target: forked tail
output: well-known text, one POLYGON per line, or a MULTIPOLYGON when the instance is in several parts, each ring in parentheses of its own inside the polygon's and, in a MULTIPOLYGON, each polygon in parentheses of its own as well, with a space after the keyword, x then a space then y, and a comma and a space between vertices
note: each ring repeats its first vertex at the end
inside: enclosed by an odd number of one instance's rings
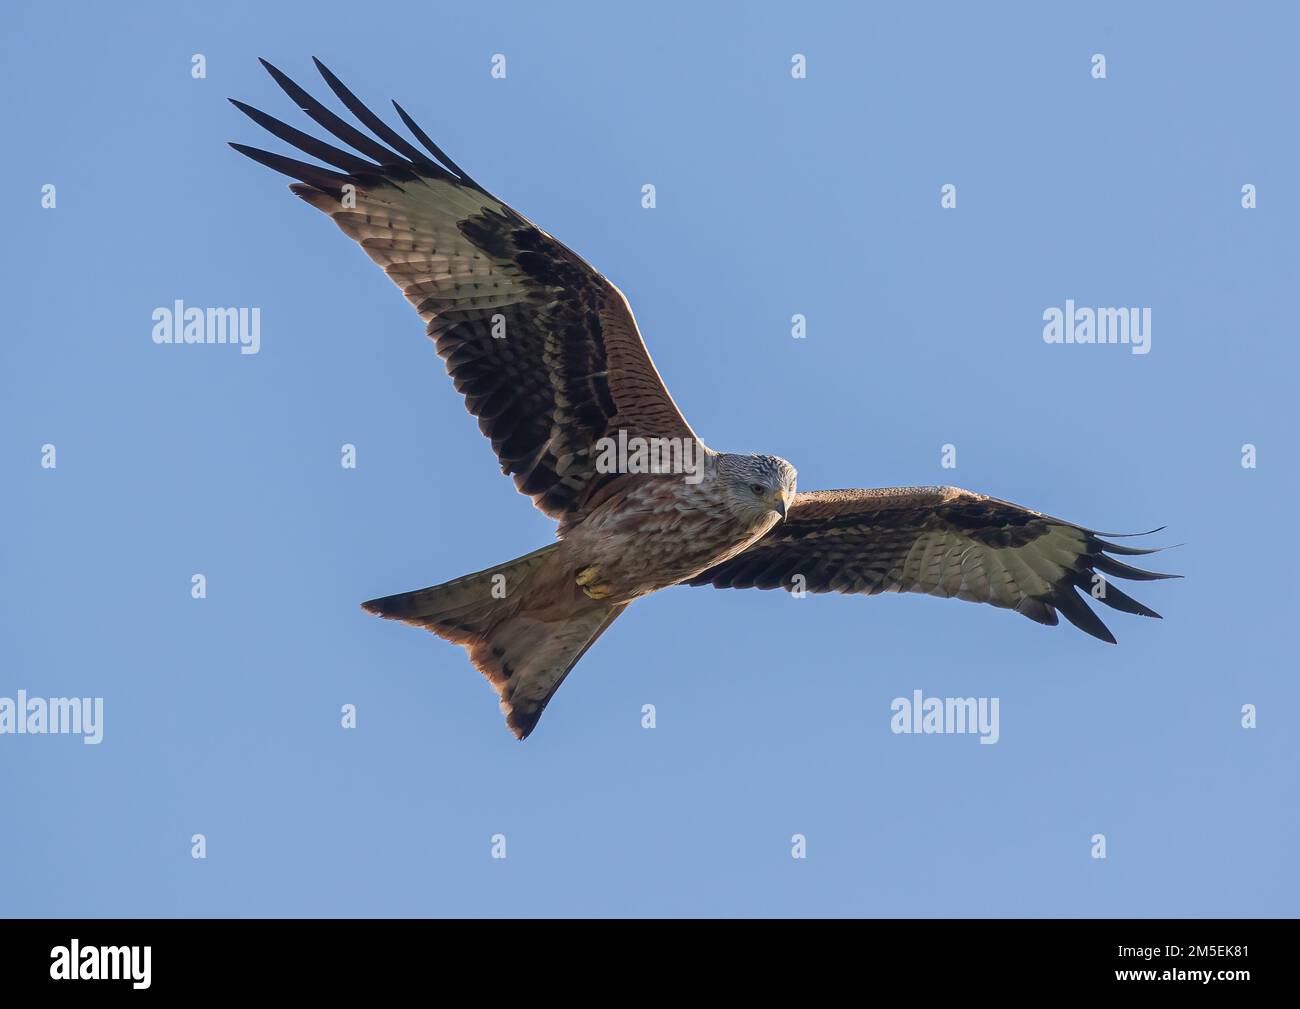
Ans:
POLYGON ((570 578, 557 577, 548 567, 559 545, 553 544, 506 563, 435 586, 364 602, 363 608, 377 615, 421 626, 465 648, 471 660, 496 691, 509 728, 520 739, 526 738, 536 725, 547 703, 571 668, 627 604, 607 604, 587 598, 570 578))

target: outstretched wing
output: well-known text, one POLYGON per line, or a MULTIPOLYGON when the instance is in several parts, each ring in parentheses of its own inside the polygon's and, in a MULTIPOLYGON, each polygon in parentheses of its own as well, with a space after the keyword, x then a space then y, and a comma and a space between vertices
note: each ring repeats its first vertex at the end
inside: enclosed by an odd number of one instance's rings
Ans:
POLYGON ((621 429, 641 437, 696 438, 659 377, 621 291, 569 249, 488 193, 443 153, 394 101, 398 114, 425 150, 420 150, 373 114, 317 60, 316 65, 334 94, 381 143, 346 123, 263 59, 274 80, 311 119, 354 151, 337 148, 233 99, 234 105, 273 135, 337 171, 238 144, 230 145, 250 158, 299 181, 290 190, 334 220, 393 279, 424 320, 449 373, 497 455, 503 469, 542 511, 558 519, 583 504, 601 484, 618 477, 596 473, 596 441, 621 429))
POLYGON ((778 588, 847 593, 918 592, 985 603, 1014 610, 1042 624, 1056 625, 1058 612, 1083 631, 1114 644, 1115 638, 1078 593, 1116 609, 1149 617, 1160 616, 1109 583, 1106 576, 1139 580, 1180 577, 1138 570, 1107 555, 1141 555, 1156 551, 1112 544, 1095 532, 998 499, 951 487, 825 490, 798 494, 786 520, 741 554, 698 575, 688 583, 726 588, 778 588))

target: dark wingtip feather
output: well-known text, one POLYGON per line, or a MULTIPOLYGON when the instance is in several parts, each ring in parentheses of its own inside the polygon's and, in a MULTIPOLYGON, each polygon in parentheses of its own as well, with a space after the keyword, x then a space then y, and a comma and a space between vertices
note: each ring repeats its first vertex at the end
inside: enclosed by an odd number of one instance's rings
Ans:
POLYGON ((351 182, 351 177, 310 164, 235 142, 229 142, 230 148, 271 169, 327 192, 341 192, 342 186, 351 182))
POLYGON ((1129 596, 1112 584, 1107 583, 1104 594, 1096 598, 1104 604, 1119 611, 1154 619, 1163 619, 1161 614, 1129 596))
POLYGON ((262 57, 258 57, 258 61, 269 74, 279 82, 281 78, 288 80, 286 75, 266 59, 262 57))
POLYGON ((1092 559, 1092 566, 1102 573, 1129 580, 1146 581, 1172 579, 1182 579, 1182 575, 1148 571, 1131 566, 1102 554, 1097 554, 1092 559))
POLYGON ((1159 552, 1167 548, 1161 547, 1151 547, 1141 548, 1117 544, 1098 538, 1092 538, 1089 544, 1091 551, 1104 551, 1122 556, 1143 556, 1159 552))
POLYGON ((278 80, 282 78, 288 80, 286 75, 266 59, 262 57, 258 57, 259 62, 272 76, 278 80))
POLYGON ((386 168, 410 168, 409 163, 394 151, 388 149, 353 127, 327 108, 286 75, 267 61, 261 60, 262 64, 280 87, 303 112, 335 137, 386 168))
POLYGON ((1064 585, 1049 601, 1064 617, 1077 628, 1107 643, 1117 644, 1115 637, 1104 623, 1070 585, 1064 585))
POLYGON ((1081 590, 1086 598, 1099 602, 1119 611, 1157 619, 1162 619, 1160 614, 1129 596, 1109 581, 1102 580, 1103 589, 1101 595, 1094 594, 1094 577, 1089 571, 1081 571, 1074 578, 1072 583, 1081 590))
POLYGON ((1135 538, 1154 534, 1164 530, 1167 526, 1161 526, 1145 532, 1127 533, 1123 533, 1107 532, 1095 530, 1086 530, 1090 535, 1098 537, 1129 538, 1135 538))
MULTIPOLYGON (((397 102, 393 101, 394 108, 415 137, 438 161, 433 160, 385 123, 358 99, 318 57, 312 59, 328 86, 359 122, 385 143, 379 142, 352 126, 323 105, 267 59, 258 56, 259 62, 277 84, 304 113, 336 138, 373 161, 373 165, 346 151, 342 151, 234 99, 230 99, 239 109, 268 131, 303 151, 363 178, 369 178, 372 173, 393 184, 420 174, 453 181, 491 195, 431 140, 397 102)), ((270 166, 284 172, 284 167, 270 166)))
POLYGON ((461 182, 485 193, 486 191, 435 144, 406 112, 396 100, 392 100, 392 104, 407 127, 421 144, 440 161, 453 171, 459 178, 461 182))
POLYGON ((389 126, 356 97, 321 60, 313 56, 313 60, 322 77, 336 96, 350 112, 380 140, 390 145, 426 172, 439 178, 450 179, 456 178, 442 166, 436 163, 389 126))
POLYGON ((383 171, 381 166, 328 144, 242 102, 231 97, 230 102, 250 119, 276 137, 306 154, 315 157, 349 173, 361 175, 383 171))

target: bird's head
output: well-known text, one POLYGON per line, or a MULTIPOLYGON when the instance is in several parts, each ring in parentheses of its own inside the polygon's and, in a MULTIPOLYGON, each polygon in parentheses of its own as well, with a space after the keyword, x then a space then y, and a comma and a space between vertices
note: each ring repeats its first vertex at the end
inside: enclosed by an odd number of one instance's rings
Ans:
POLYGON ((751 525, 772 524, 785 518, 794 501, 798 471, 787 461, 777 456, 724 454, 718 457, 717 471, 725 501, 733 513, 751 525))

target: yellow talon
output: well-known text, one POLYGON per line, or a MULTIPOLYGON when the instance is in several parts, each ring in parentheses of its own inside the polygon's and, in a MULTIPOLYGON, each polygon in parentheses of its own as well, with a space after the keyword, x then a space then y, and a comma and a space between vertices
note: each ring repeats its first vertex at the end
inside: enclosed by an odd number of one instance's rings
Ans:
POLYGON ((615 589, 610 583, 598 581, 601 573, 593 566, 588 566, 578 571, 575 576, 575 581, 582 589, 585 595, 594 600, 599 600, 609 598, 615 593, 615 589))

